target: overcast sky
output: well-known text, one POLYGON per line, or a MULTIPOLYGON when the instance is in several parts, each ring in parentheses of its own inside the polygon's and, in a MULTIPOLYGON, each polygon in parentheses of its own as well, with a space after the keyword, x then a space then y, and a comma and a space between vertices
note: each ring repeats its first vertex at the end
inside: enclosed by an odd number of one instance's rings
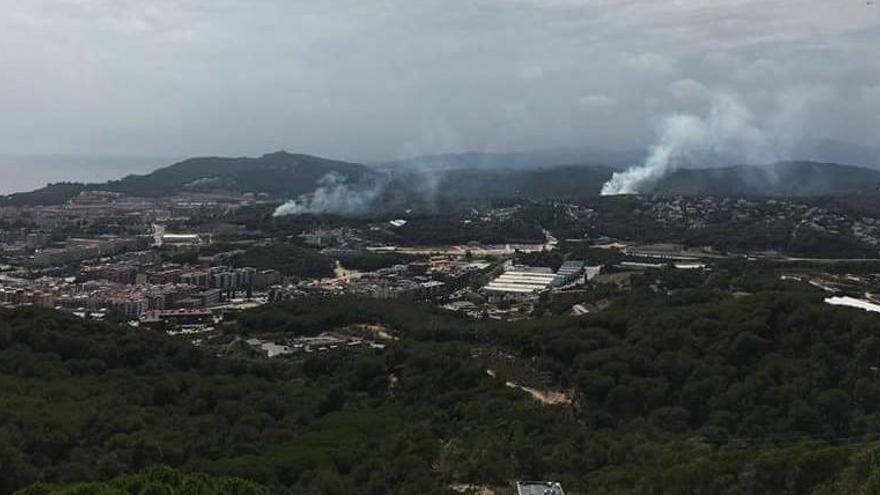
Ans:
POLYGON ((366 161, 448 151, 499 150, 569 146, 635 147, 651 144, 658 120, 673 112, 705 113, 713 94, 734 94, 760 118, 780 122, 801 136, 824 136, 873 145, 880 144, 880 5, 858 0, 279 0, 0 0, 0 153, 58 153, 177 156, 192 155, 253 155, 281 148, 346 159, 366 161))

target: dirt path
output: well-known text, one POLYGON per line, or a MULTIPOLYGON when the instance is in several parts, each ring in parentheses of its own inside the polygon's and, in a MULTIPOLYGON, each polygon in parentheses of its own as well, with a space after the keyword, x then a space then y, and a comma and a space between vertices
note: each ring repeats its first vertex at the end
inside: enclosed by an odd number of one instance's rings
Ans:
MULTIPOLYGON (((524 386, 510 381, 504 382, 507 387, 521 390, 529 394, 533 399, 546 405, 556 406, 561 405, 571 405, 572 399, 567 393, 559 391, 541 390, 524 386)), ((497 376, 496 371, 487 368, 486 373, 493 378, 497 376)))
POLYGON ((361 335, 365 334, 377 339, 388 341, 398 340, 398 337, 394 336, 391 329, 383 325, 365 324, 353 324, 341 328, 341 330, 349 330, 357 334, 361 335))
POLYGON ((458 493, 473 495, 495 495, 497 492, 488 487, 484 486, 471 484, 458 483, 456 484, 450 485, 450 489, 458 493))
POLYGON ((554 406, 561 405, 571 405, 571 398, 566 393, 557 391, 543 391, 527 387, 511 382, 506 382, 507 387, 519 389, 526 392, 534 399, 546 405, 550 405, 554 406))

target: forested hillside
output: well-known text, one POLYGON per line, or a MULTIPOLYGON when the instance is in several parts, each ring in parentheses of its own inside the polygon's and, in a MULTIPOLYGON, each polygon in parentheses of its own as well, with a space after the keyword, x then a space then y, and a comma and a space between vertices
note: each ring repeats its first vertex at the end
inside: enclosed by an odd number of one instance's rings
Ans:
POLYGON ((232 475, 264 484, 277 493, 351 493, 357 488, 370 493, 446 493, 455 482, 504 487, 517 478, 559 478, 571 493, 838 493, 865 488, 876 460, 874 439, 880 431, 880 342, 877 317, 864 312, 829 308, 813 290, 790 288, 735 298, 704 286, 671 296, 652 295, 637 287, 636 292, 592 317, 552 317, 515 323, 467 320, 435 308, 403 302, 360 299, 305 299, 243 314, 236 328, 244 334, 266 333, 305 335, 352 323, 385 323, 400 338, 385 349, 310 356, 302 360, 252 361, 221 359, 159 334, 84 321, 52 312, 24 309, 0 312, 0 465, 4 471, 0 493, 9 493, 35 482, 101 482, 157 463, 215 475, 232 475), (546 373, 556 388, 569 391, 573 405, 548 406, 505 384, 505 371, 487 374, 499 355, 509 355, 524 367, 546 373))
POLYGON ((39 483, 19 491, 16 495, 138 495, 147 494, 182 495, 268 495, 268 490, 263 486, 237 478, 221 476, 214 477, 205 475, 184 473, 170 468, 157 466, 149 468, 137 474, 120 476, 107 482, 56 484, 39 483))
POLYGON ((699 195, 804 196, 829 195, 858 191, 867 187, 880 185, 880 171, 860 167, 827 163, 805 162, 784 162, 765 166, 738 166, 704 169, 680 169, 666 177, 655 188, 657 192, 671 194, 699 195))
POLYGON ((87 190, 109 191, 139 197, 168 196, 184 192, 209 192, 260 193, 286 198, 293 197, 315 190, 320 180, 329 174, 335 174, 353 184, 373 179, 378 175, 363 165, 328 159, 302 154, 294 154, 281 151, 254 158, 240 157, 236 158, 210 157, 193 158, 158 169, 148 174, 130 176, 104 183, 67 183, 51 184, 31 192, 21 192, 0 198, 0 205, 20 206, 60 204, 87 190))
POLYGON ((293 154, 282 151, 263 155, 257 158, 228 158, 214 157, 194 158, 159 169, 149 174, 129 176, 118 181, 112 181, 98 188, 138 196, 162 196, 184 191, 206 191, 219 190, 224 191, 262 193, 278 196, 293 197, 314 190, 320 179, 330 173, 335 173, 349 181, 356 182, 367 178, 373 174, 368 168, 362 165, 301 154, 293 154))
MULTIPOLYGON (((543 199, 580 199, 598 196, 604 184, 616 170, 613 166, 597 164, 545 162, 527 167, 501 166, 462 168, 454 166, 446 168, 438 164, 428 167, 408 162, 389 167, 370 168, 364 165, 302 154, 294 154, 281 151, 254 158, 201 157, 188 159, 143 175, 133 175, 104 183, 57 183, 29 192, 22 192, 0 197, 1 206, 59 205, 84 191, 109 191, 137 197, 165 197, 187 192, 211 192, 264 194, 276 199, 289 199, 315 191, 330 173, 352 188, 350 192, 367 191, 377 195, 370 207, 371 212, 399 212, 414 208, 444 212, 461 201, 477 202, 500 198, 543 199)), ((771 165, 714 167, 697 163, 674 171, 645 193, 697 195, 756 196, 841 196, 867 190, 873 192, 880 183, 880 171, 855 166, 810 162, 784 162, 771 165)))

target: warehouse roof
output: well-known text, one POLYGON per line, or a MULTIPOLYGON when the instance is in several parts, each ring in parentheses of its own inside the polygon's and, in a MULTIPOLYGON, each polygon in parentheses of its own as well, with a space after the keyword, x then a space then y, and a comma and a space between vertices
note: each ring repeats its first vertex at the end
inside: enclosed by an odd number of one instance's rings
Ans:
POLYGON ((522 293, 528 293, 547 289, 554 280, 556 276, 549 268, 524 267, 516 266, 510 268, 505 272, 489 283, 484 289, 495 292, 522 293))
POLYGON ((521 482, 517 482, 517 495, 564 495, 564 492, 559 482, 539 481, 523 481, 521 482))

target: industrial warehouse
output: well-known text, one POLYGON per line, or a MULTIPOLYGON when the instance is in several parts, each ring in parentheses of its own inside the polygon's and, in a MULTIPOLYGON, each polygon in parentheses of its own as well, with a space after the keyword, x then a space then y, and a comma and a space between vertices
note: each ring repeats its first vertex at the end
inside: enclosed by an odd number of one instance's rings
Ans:
POLYGON ((494 297, 517 296, 530 296, 548 290, 552 287, 560 287, 580 281, 584 282, 585 268, 584 261, 567 261, 561 265, 556 272, 547 267, 536 267, 517 265, 510 263, 505 265, 504 272, 484 287, 484 291, 489 295, 494 297))

